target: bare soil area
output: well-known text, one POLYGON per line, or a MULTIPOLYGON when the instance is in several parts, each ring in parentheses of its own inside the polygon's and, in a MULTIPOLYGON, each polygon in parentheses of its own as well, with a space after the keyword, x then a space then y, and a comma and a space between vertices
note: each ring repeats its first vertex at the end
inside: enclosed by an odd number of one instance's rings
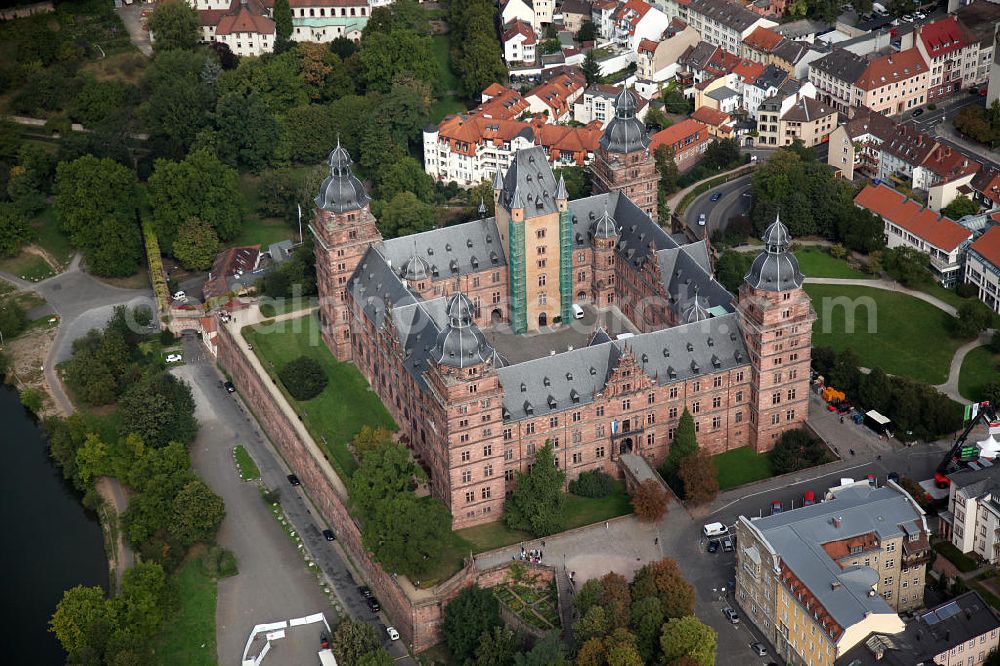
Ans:
POLYGON ((57 334, 57 328, 30 331, 25 333, 6 344, 3 352, 10 358, 12 366, 11 378, 21 391, 27 388, 33 388, 41 392, 44 397, 43 407, 38 416, 42 418, 53 415, 62 415, 53 397, 42 368, 57 334))

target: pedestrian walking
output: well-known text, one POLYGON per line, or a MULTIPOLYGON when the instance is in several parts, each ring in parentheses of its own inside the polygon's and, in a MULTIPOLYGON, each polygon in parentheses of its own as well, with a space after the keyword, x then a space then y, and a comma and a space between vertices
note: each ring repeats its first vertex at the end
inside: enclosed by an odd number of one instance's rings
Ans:
POLYGON ((658 545, 658 537, 657 537, 655 538, 654 539, 654 545, 658 545))
POLYGON ((855 455, 855 452, 853 448, 852 447, 849 451, 850 455, 853 456, 855 455))
POLYGON ((610 522, 606 521, 606 529, 609 529, 609 523, 610 522))

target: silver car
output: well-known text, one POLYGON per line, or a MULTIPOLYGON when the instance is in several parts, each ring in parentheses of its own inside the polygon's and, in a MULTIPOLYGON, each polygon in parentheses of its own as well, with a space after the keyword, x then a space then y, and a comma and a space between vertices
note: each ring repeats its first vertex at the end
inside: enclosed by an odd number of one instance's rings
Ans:
POLYGON ((729 607, 723 608, 723 613, 732 624, 737 624, 740 622, 740 618, 735 610, 729 607))

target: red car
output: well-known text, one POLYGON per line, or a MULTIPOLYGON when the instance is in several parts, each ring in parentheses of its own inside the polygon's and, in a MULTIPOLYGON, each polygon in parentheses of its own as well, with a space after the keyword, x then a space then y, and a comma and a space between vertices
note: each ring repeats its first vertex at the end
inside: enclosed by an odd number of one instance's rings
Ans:
POLYGON ((815 495, 814 491, 805 491, 803 501, 803 506, 810 506, 815 504, 815 495))

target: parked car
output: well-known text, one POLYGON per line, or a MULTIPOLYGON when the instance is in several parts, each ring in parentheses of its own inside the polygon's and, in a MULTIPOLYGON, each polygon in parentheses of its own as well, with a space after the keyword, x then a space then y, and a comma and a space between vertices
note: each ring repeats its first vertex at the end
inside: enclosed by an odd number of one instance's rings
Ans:
POLYGON ((877 485, 877 480, 874 474, 869 474, 868 473, 867 478, 869 485, 873 486, 873 487, 877 485))
POLYGON ((186 295, 184 291, 178 291, 173 294, 173 299, 178 301, 182 301, 186 300, 186 295))
POLYGON ((372 597, 372 592, 368 586, 359 586, 358 591, 361 596, 366 599, 372 597))
POLYGON ((300 486, 301 483, 298 477, 294 474, 288 474, 287 478, 289 482, 292 486, 300 486))
POLYGON ((752 644, 751 643, 750 647, 756 655, 762 657, 767 655, 767 648, 762 642, 756 642, 752 644))
POLYGON ((848 401, 841 401, 837 406, 837 412, 842 415, 849 413, 853 409, 853 405, 848 401))
POLYGON ((381 609, 380 605, 378 601, 374 596, 371 596, 366 599, 369 609, 374 613, 378 613, 381 609))
POLYGON ((234 384, 230 381, 225 381, 224 386, 225 390, 229 393, 234 393, 236 390, 234 384))
POLYGON ((898 483, 900 479, 900 475, 898 473, 893 471, 889 473, 887 477, 888 481, 892 481, 896 483, 898 483))
POLYGON ((732 624, 737 624, 740 622, 740 618, 735 610, 729 607, 723 608, 723 613, 732 624))
POLYGON ((775 515, 782 512, 782 503, 779 501, 773 501, 771 504, 771 515, 775 515))
POLYGON ((805 491, 803 501, 803 506, 810 506, 815 504, 815 495, 814 491, 805 491))
POLYGON ((733 540, 728 536, 727 536, 722 539, 721 545, 724 552, 732 552, 735 548, 733 540))
POLYGON ((709 201, 716 202, 722 197, 722 193, 717 191, 712 194, 709 201))
POLYGON ((707 547, 707 552, 712 553, 716 553, 720 546, 719 540, 709 540, 707 547))
POLYGON ((399 640, 400 636, 398 632, 394 627, 391 626, 386 629, 390 641, 394 641, 399 640))
POLYGON ((335 536, 332 530, 328 529, 323 529, 322 532, 323 537, 328 541, 335 541, 335 536))
POLYGON ((924 110, 924 109, 920 108, 916 108, 912 113, 912 117, 917 117, 923 114, 924 110))
POLYGON ((699 214, 698 223, 699 226, 705 226, 706 224, 706 216, 704 213, 700 213, 702 214, 699 214))
POLYGON ((176 363, 182 361, 182 354, 168 354, 165 358, 166 363, 176 363))

